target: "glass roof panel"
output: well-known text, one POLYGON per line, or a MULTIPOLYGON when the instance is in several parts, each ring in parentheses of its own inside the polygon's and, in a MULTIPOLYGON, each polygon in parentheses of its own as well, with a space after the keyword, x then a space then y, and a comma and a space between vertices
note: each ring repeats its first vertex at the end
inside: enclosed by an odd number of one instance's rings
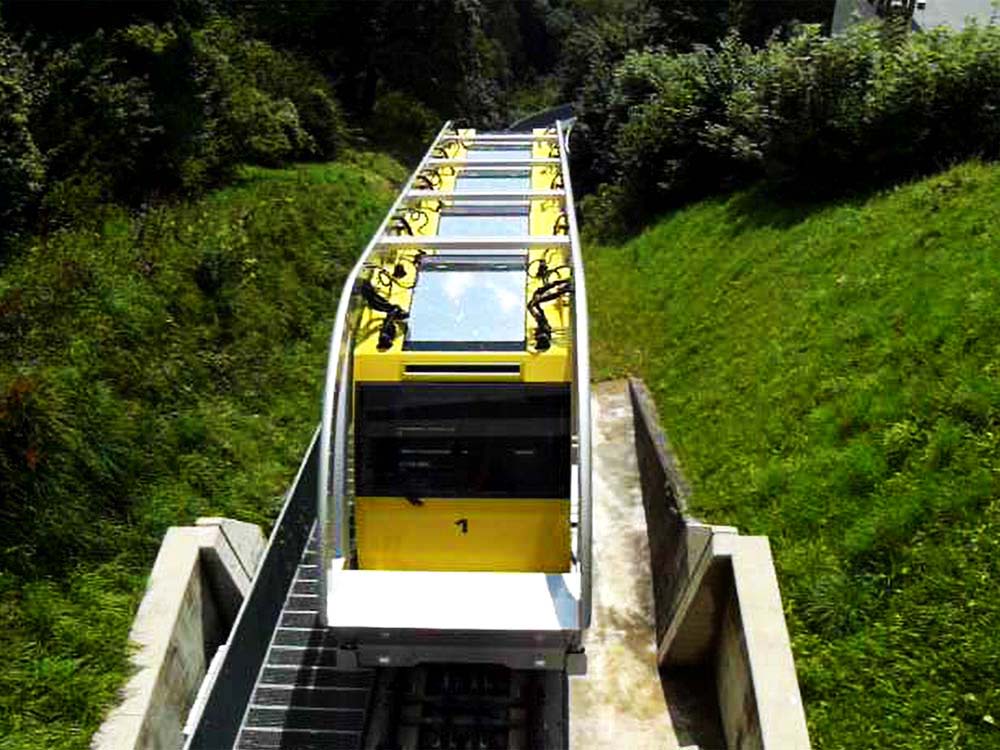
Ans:
POLYGON ((478 236, 500 236, 507 237, 528 235, 529 225, 529 218, 527 214, 507 215, 452 214, 445 213, 441 216, 438 229, 438 236, 459 236, 463 237, 478 236))
POLYGON ((524 258, 500 260, 483 259, 426 261, 422 264, 414 294, 407 326, 406 349, 431 349, 523 350, 525 344, 526 278, 524 258))
POLYGON ((530 175, 526 172, 522 174, 498 173, 494 174, 486 173, 459 176, 455 188, 456 192, 467 191, 482 192, 528 190, 530 186, 530 175))
POLYGON ((471 162, 480 161, 494 161, 498 160, 502 161, 517 160, 530 160, 532 155, 532 149, 529 147, 510 147, 494 146, 489 148, 472 148, 467 151, 466 159, 471 162))

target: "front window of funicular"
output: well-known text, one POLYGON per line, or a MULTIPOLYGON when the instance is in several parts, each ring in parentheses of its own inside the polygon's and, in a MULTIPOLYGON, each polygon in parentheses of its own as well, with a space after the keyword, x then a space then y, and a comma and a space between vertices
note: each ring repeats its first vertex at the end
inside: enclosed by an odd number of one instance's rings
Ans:
POLYGON ((570 427, 571 398, 569 384, 443 383, 357 385, 355 431, 355 476, 358 565, 365 568, 435 570, 563 571, 569 567, 570 427))

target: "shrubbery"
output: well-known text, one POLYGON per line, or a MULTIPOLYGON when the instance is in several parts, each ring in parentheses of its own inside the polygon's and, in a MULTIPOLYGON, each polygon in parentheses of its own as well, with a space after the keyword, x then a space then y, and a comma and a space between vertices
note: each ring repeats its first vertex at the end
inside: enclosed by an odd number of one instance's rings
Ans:
POLYGON ((5 228, 0 234, 0 249, 2 249, 3 235, 15 233, 22 225, 26 212, 36 199, 41 189, 44 173, 41 155, 33 139, 28 122, 33 98, 30 86, 30 71, 26 57, 0 26, 0 226, 5 228))
POLYGON ((442 120, 433 110, 407 94, 397 91, 388 91, 378 96, 367 129, 374 145, 381 150, 384 150, 403 160, 415 163, 424 153, 442 125, 442 120))
POLYGON ((293 159, 328 159, 333 157, 346 140, 347 128, 329 81, 303 59, 276 49, 262 41, 249 38, 229 20, 217 19, 194 35, 194 47, 199 65, 203 91, 212 98, 216 147, 226 152, 228 162, 241 161, 275 166, 293 159))
POLYGON ((615 173, 609 156, 602 146, 627 116, 627 111, 613 103, 615 86, 613 71, 631 49, 647 45, 658 33, 658 16, 645 12, 622 18, 598 18, 582 26, 566 40, 560 67, 563 100, 578 99, 579 118, 575 127, 579 137, 574 141, 572 171, 574 181, 584 186, 592 185, 612 179, 615 173))
POLYGON ((9 238, 33 219, 41 231, 78 223, 110 202, 136 207, 158 196, 196 193, 227 180, 241 162, 278 166, 293 160, 333 158, 348 139, 348 130, 330 81, 307 60, 249 36, 236 20, 215 14, 195 29, 182 17, 164 23, 143 22, 80 34, 68 39, 27 34, 23 50, 0 30, 0 223, 0 235, 9 238))
POLYGON ((665 51, 633 52, 606 77, 605 87, 594 85, 581 91, 578 160, 603 151, 592 167, 573 173, 583 177, 583 189, 599 193, 588 203, 604 215, 615 214, 619 225, 668 207, 759 178, 801 194, 820 194, 874 186, 924 173, 971 156, 996 158, 1000 146, 1000 28, 970 26, 959 32, 941 30, 915 35, 899 43, 889 42, 876 25, 863 25, 835 38, 822 37, 814 27, 803 27, 787 41, 775 41, 757 51, 731 37, 716 47, 675 56, 665 51))
POLYGON ((257 36, 307 56, 335 79, 338 94, 348 111, 363 121, 371 117, 380 94, 389 91, 400 91, 438 112, 440 118, 472 118, 480 126, 496 127, 504 125, 504 89, 511 84, 513 55, 523 56, 519 44, 521 32, 518 22, 523 8, 528 11, 535 5, 511 0, 322 0, 305 4, 298 0, 271 0, 265 3, 243 4, 241 11, 257 36))
POLYGON ((604 105, 616 127, 607 132, 604 174, 622 175, 620 199, 632 212, 645 213, 655 210, 663 194, 699 195, 727 187, 759 167, 762 157, 759 141, 760 110, 753 98, 754 83, 762 77, 762 60, 744 45, 731 37, 716 51, 702 50, 681 56, 651 52, 630 54, 616 71, 614 87, 604 105))

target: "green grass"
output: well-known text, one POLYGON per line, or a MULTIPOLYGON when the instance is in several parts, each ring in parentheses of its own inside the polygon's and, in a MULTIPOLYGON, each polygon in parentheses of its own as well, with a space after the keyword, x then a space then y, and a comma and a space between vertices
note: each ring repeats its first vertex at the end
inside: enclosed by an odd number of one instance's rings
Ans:
POLYGON ((378 155, 354 154, 337 163, 278 170, 246 169, 236 185, 191 204, 155 208, 138 217, 112 208, 92 229, 61 232, 35 242, 0 273, 0 748, 85 748, 127 675, 127 633, 161 537, 168 525, 191 523, 198 515, 225 515, 269 526, 317 421, 328 337, 343 278, 389 205, 404 174, 398 164, 378 155))
POLYGON ((644 234, 618 246, 591 246, 587 252, 595 375, 606 378, 631 373, 645 377, 695 491, 692 512, 708 521, 737 524, 743 532, 771 536, 811 733, 816 748, 1000 748, 1000 211, 1000 168, 972 163, 920 182, 840 205, 793 206, 754 192, 702 203, 664 217, 644 234))

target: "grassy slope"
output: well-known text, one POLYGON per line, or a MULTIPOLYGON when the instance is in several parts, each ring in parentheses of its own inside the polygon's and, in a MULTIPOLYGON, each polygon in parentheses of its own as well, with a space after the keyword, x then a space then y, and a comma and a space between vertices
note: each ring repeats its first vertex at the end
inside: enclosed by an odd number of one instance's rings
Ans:
POLYGON ((626 245, 589 248, 587 260, 596 376, 643 375, 656 397, 665 426, 695 487, 695 514, 772 538, 814 745, 818 748, 996 748, 1000 742, 1000 356, 1000 167, 968 164, 941 175, 854 203, 822 207, 787 207, 754 193, 700 204, 672 215, 626 245))
POLYGON ((52 235, 0 273, 0 605, 0 748, 84 748, 126 675, 126 636, 162 532, 167 525, 189 523, 198 515, 221 514, 265 524, 273 517, 317 419, 328 332, 342 279, 389 204, 402 174, 399 166, 381 157, 354 155, 344 162, 282 170, 247 170, 239 184, 196 203, 153 210, 140 220, 112 211, 95 229, 52 235))

